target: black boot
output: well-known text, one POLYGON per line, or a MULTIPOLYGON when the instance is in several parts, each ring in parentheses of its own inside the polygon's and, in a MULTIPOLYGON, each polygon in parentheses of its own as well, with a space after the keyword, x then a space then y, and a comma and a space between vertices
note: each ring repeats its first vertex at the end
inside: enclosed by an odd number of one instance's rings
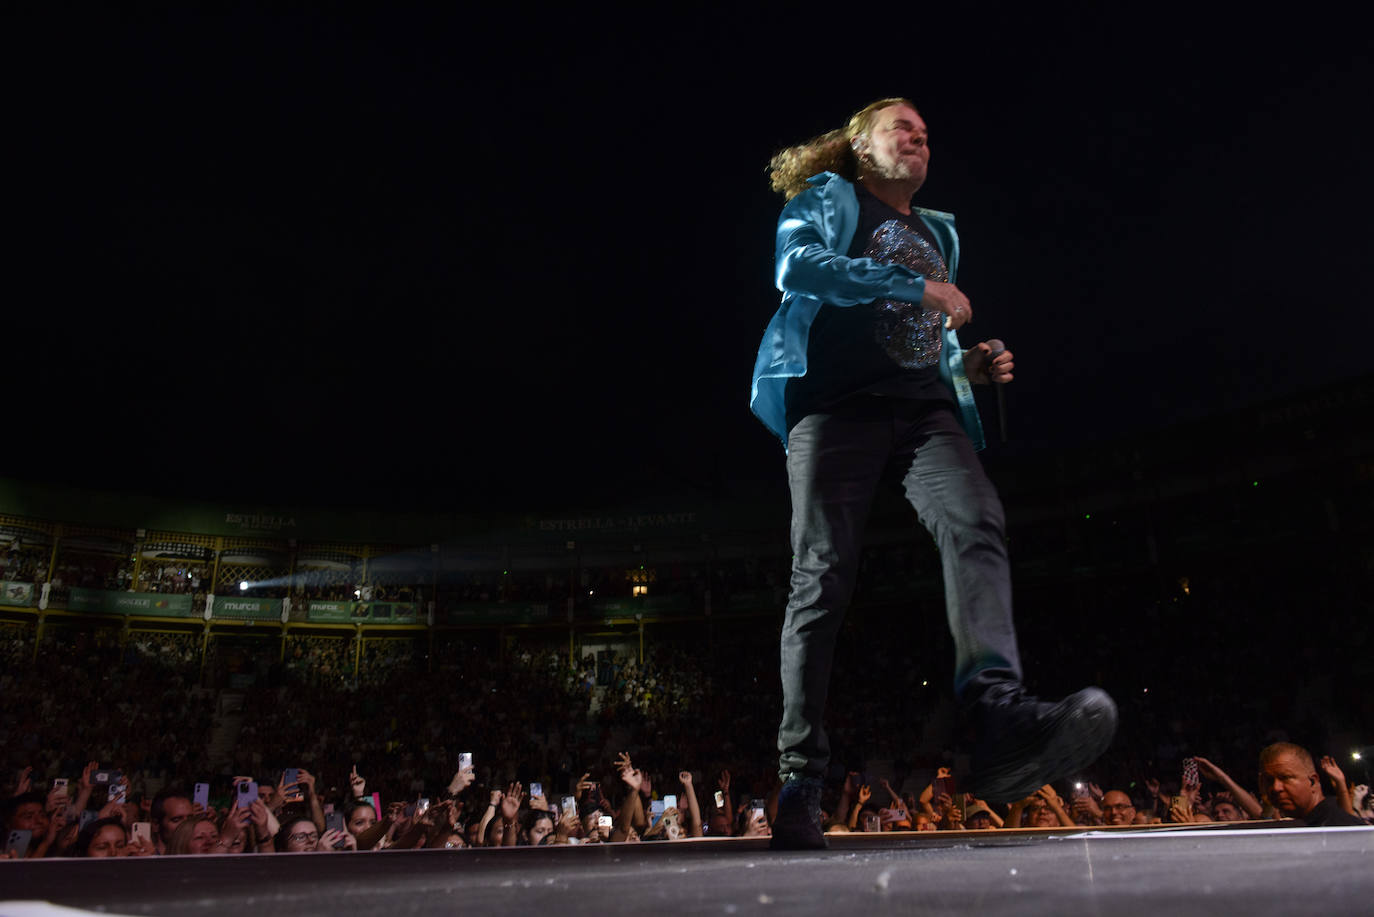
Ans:
POLYGON ((770 850, 784 850, 824 849, 828 846, 821 825, 821 802, 822 782, 819 778, 793 774, 788 776, 779 792, 777 803, 777 815, 771 827, 770 850))
POLYGON ((1108 694, 1097 688, 1086 688, 1055 704, 1024 695, 1003 696, 980 712, 970 791, 978 798, 994 804, 1009 803, 1024 799, 1048 783, 1077 773, 1097 759, 1109 747, 1117 726, 1117 707, 1108 694))

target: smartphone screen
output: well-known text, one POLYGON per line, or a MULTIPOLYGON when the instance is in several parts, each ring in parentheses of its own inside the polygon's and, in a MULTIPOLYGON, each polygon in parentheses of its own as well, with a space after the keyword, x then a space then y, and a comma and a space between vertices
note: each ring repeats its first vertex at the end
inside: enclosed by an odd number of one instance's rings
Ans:
POLYGON ((714 794, 714 798, 716 807, 723 810, 725 806, 725 799, 722 791, 716 790, 714 794))
POLYGON ((18 856, 22 858, 27 855, 32 837, 32 831, 25 829, 11 829, 8 834, 6 846, 6 851, 16 851, 18 856))
POLYGON ((471 769, 472 767, 473 755, 469 752, 464 752, 459 754, 459 769, 471 769))
POLYGON ((678 803, 676 795, 669 794, 664 796, 663 800, 666 808, 677 808, 678 803))
POLYGON ((604 828, 609 828, 613 827, 613 816, 603 815, 599 817, 598 822, 599 827, 604 828))
POLYGON ((531 796, 543 796, 543 789, 541 783, 536 782, 531 784, 530 792, 531 796))
POLYGON ((574 797, 568 796, 563 796, 561 802, 561 808, 565 815, 576 813, 576 801, 574 797))
POLYGON ((122 803, 126 801, 127 795, 127 788, 124 784, 110 783, 108 791, 108 801, 113 802, 122 803))
POLYGON ((651 814, 650 823, 651 827, 657 824, 664 814, 665 806, 663 800, 655 800, 651 802, 650 813, 651 814))
POLYGON ((415 815, 421 815, 425 814, 430 806, 430 799, 422 797, 418 799, 415 808, 415 815))
POLYGON ((60 777, 53 780, 53 788, 54 790, 67 788, 69 784, 69 779, 60 777))

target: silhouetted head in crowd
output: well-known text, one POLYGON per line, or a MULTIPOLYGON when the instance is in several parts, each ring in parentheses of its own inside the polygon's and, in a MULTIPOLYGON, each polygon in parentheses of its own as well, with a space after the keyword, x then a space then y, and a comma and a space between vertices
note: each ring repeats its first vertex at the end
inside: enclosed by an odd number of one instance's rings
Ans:
POLYGON ((377 814, 370 803, 353 801, 344 805, 343 810, 346 830, 355 837, 361 833, 373 827, 377 821, 377 814))
POLYGON ((1023 817, 1023 826, 1036 828, 1059 827, 1060 823, 1058 817, 1045 800, 1037 796, 1032 799, 1025 807, 1023 817))
POLYGON ((544 843, 554 830, 554 823, 549 813, 542 810, 526 810, 520 817, 519 843, 523 845, 538 846, 544 843))
POLYGON ((120 817, 109 817, 92 821, 80 830, 70 852, 71 857, 115 857, 125 855, 129 836, 120 817))
POLYGON ((1136 809, 1129 795, 1119 790, 1111 790, 1104 794, 1101 805, 1104 824, 1117 826, 1134 824, 1136 817, 1136 809))
POLYGON ((152 800, 150 815, 154 841, 161 853, 165 850, 173 834, 194 812, 194 805, 190 796, 185 791, 175 787, 168 787, 157 793, 152 800))
POLYGON ((5 826, 8 830, 29 830, 35 839, 47 832, 50 825, 50 818, 46 810, 46 798, 40 791, 31 791, 16 796, 4 801, 2 810, 5 826))
POLYGON ((1229 795, 1218 794, 1212 805, 1212 816, 1214 820, 1225 822, 1235 822, 1248 820, 1246 814, 1229 795))
POLYGON ((1324 800, 1324 796, 1313 759, 1306 749, 1291 743, 1282 742, 1269 745, 1260 752, 1259 789, 1265 799, 1284 817, 1303 818, 1324 800))
POLYGON ((964 825, 967 830, 988 830, 996 828, 996 823, 992 813, 986 806, 979 802, 968 807, 965 813, 964 825))
POLYGON ((221 852, 242 853, 242 834, 238 843, 226 851, 218 847, 219 831, 208 815, 190 815, 185 817, 170 835, 166 845, 166 855, 201 855, 221 852))
POLYGON ((274 844, 278 852, 306 852, 315 850, 321 836, 312 819, 301 817, 285 819, 281 822, 281 827, 274 839, 274 844))
POLYGON ((600 824, 600 819, 604 813, 597 807, 582 816, 583 836, 590 842, 604 842, 609 841, 612 830, 609 826, 603 828, 600 824))

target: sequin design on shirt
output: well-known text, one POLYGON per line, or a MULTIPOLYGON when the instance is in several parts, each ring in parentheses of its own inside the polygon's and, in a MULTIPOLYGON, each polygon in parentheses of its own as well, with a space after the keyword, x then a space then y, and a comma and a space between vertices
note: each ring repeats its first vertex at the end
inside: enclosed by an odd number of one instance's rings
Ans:
MULTIPOLYGON (((894 300, 878 300, 873 304, 876 342, 894 362, 907 369, 921 368, 938 365, 943 338, 943 313, 927 310, 920 304, 894 300)), ((940 253, 920 234, 898 220, 889 220, 880 224, 874 231, 863 255, 881 263, 897 263, 910 268, 930 279, 944 282, 948 280, 948 269, 940 253)))

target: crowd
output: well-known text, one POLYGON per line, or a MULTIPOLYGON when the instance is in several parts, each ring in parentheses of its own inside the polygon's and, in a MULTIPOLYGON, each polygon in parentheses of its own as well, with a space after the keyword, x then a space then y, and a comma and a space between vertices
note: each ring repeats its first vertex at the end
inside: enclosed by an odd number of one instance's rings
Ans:
MULTIPOLYGON (((708 643, 700 630, 652 642, 643 659, 610 650, 569 663, 565 645, 506 645, 480 633, 434 641, 407 639, 366 641, 355 679, 352 639, 291 636, 283 662, 273 639, 264 642, 240 687, 242 724, 222 760, 210 760, 211 737, 221 704, 203 687, 194 635, 51 629, 37 648, 14 626, 0 632, 7 649, 0 681, 0 747, 10 784, 1 807, 12 856, 148 855, 651 841, 700 836, 767 835, 776 786, 772 740, 778 706, 775 662, 766 624, 743 622, 708 643)), ((1123 696, 1123 737, 1091 772, 1003 808, 961 794, 956 779, 963 768, 949 695, 923 675, 939 671, 939 640, 890 639, 880 619, 854 622, 841 646, 830 720, 835 755, 822 802, 828 831, 941 830, 1252 819, 1286 816, 1329 823, 1374 816, 1367 785, 1353 786, 1326 746, 1315 759, 1234 703, 1213 719, 1198 710, 1156 707, 1167 690, 1123 696)), ((1070 664, 1050 651, 1054 641, 1031 640, 1027 647, 1041 666, 1070 664)))

